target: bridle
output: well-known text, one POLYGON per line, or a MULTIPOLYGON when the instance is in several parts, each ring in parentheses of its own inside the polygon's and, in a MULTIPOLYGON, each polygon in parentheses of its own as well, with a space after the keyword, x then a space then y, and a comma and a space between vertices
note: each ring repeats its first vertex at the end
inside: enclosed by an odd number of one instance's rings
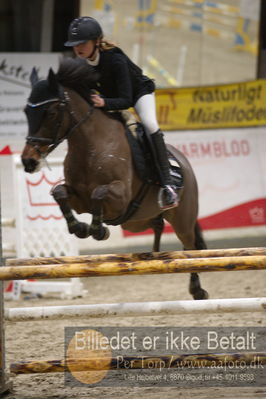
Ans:
POLYGON ((65 90, 59 97, 56 97, 36 103, 29 102, 28 100, 27 105, 31 108, 37 108, 47 104, 50 104, 56 102, 59 104, 59 114, 56 122, 54 126, 51 138, 36 137, 28 135, 26 138, 26 143, 31 146, 33 146, 36 152, 43 158, 44 158, 58 146, 62 142, 66 139, 83 123, 90 117, 93 111, 94 107, 88 103, 89 109, 87 113, 78 121, 76 120, 74 111, 70 107, 70 99, 68 94, 65 90), (60 137, 60 132, 64 117, 65 111, 69 113, 71 121, 70 126, 64 135, 60 137), (46 145, 49 147, 45 152, 41 151, 40 147, 46 145))

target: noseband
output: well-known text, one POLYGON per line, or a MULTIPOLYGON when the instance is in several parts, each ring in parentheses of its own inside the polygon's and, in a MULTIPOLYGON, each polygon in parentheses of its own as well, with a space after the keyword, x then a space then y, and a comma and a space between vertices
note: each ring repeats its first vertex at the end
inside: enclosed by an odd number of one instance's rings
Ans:
POLYGON ((76 128, 78 128, 81 124, 87 120, 93 111, 93 106, 90 106, 89 110, 84 117, 77 121, 75 117, 74 111, 70 109, 69 105, 70 103, 70 99, 67 92, 63 92, 61 97, 56 97, 51 99, 36 103, 27 102, 27 106, 33 108, 37 108, 41 106, 55 102, 59 102, 59 114, 56 122, 54 126, 53 133, 51 138, 47 138, 31 136, 28 135, 26 138, 26 143, 34 147, 38 154, 44 157, 54 150, 58 145, 72 134, 76 128), (64 116, 66 110, 70 115, 72 123, 70 127, 63 136, 60 137, 59 133, 63 122, 64 116), (49 145, 48 150, 44 153, 40 150, 40 146, 44 145, 49 145))

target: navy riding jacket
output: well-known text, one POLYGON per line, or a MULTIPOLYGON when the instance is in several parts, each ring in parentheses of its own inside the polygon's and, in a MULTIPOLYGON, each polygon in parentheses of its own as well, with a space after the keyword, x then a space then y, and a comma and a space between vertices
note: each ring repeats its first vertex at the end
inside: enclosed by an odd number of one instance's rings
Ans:
POLYGON ((122 50, 117 47, 108 50, 100 51, 99 65, 93 67, 100 75, 97 85, 97 89, 104 99, 105 101, 105 105, 104 109, 109 110, 118 110, 127 109, 133 106, 139 98, 146 94, 154 93, 155 87, 154 81, 143 74, 141 69, 129 59, 129 58, 122 50))

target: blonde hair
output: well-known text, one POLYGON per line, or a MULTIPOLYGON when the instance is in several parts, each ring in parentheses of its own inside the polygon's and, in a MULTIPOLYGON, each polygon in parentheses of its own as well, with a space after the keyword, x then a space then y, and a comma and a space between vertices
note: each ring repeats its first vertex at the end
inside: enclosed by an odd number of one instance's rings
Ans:
POLYGON ((117 47, 116 44, 104 38, 101 38, 100 40, 99 49, 103 51, 111 49, 117 47))

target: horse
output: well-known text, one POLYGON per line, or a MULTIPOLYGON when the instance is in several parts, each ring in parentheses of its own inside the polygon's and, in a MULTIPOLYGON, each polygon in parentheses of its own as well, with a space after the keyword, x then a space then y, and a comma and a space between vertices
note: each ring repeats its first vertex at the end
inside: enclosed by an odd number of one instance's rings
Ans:
MULTIPOLYGON (((39 80, 37 72, 33 67, 30 78, 32 89, 25 110, 29 127, 21 158, 25 173, 33 173, 39 170, 47 156, 65 139, 68 143, 68 150, 64 160, 64 184, 58 184, 51 193, 59 206, 66 221, 69 233, 73 234, 80 238, 92 237, 97 240, 108 239, 109 229, 103 224, 119 225, 124 229, 134 233, 141 232, 149 228, 154 231, 154 241, 152 250, 156 252, 160 250, 160 242, 165 220, 171 225, 177 237, 182 243, 184 250, 205 249, 206 247, 198 221, 198 191, 197 182, 192 168, 186 157, 173 146, 167 145, 168 149, 177 161, 182 171, 184 185, 178 191, 180 201, 177 207, 162 211, 158 204, 159 185, 154 182, 144 183, 136 171, 132 153, 125 131, 125 124, 109 112, 94 107, 89 96, 97 87, 98 76, 94 69, 84 60, 65 57, 61 61, 56 73, 50 68, 46 79, 39 80), (87 213, 92 215, 91 224, 80 222, 73 213, 73 209, 78 214, 87 213)), ((194 299, 207 299, 209 294, 201 286, 198 273, 191 273, 190 278, 189 291, 194 299)))

